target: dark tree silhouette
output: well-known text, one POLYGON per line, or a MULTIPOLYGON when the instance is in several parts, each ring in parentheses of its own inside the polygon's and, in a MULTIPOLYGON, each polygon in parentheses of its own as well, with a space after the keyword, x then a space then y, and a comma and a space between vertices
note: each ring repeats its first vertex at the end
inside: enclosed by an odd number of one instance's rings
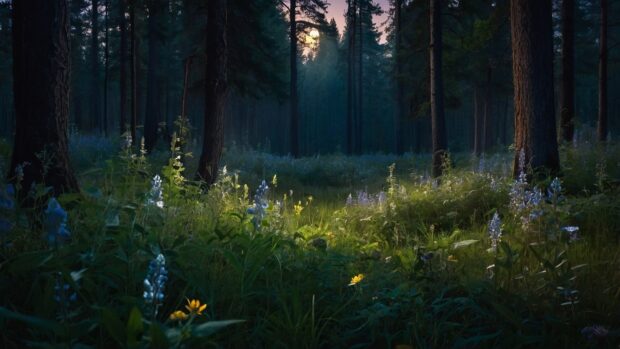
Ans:
POLYGON ((562 76, 560 113, 561 135, 562 140, 568 142, 572 141, 574 133, 575 103, 575 98, 574 55, 574 38, 575 34, 574 27, 574 17, 575 7, 574 0, 562 0, 561 14, 562 20, 562 76))
POLYGON ((126 127, 128 122, 127 117, 127 67, 127 25, 125 16, 126 14, 126 0, 119 0, 119 14, 118 12, 119 20, 120 33, 119 62, 119 77, 120 101, 119 105, 120 111, 119 110, 120 118, 120 135, 124 134, 127 130, 126 127))
POLYGON ((144 119, 144 133, 145 147, 149 152, 153 150, 157 142, 159 124, 162 120, 161 106, 162 94, 162 79, 161 54, 163 43, 162 37, 163 27, 163 18, 167 3, 161 0, 149 0, 148 5, 149 14, 148 21, 148 58, 147 81, 146 104, 144 119))
POLYGON ((442 38, 441 15, 441 0, 430 0, 430 94, 431 114, 432 136, 432 176, 435 177, 441 176, 446 153, 446 135, 445 124, 444 101, 443 79, 442 72, 442 38))
POLYGON ((515 119, 515 140, 516 152, 514 162, 514 175, 518 177, 519 169, 519 151, 524 150, 526 163, 535 171, 544 171, 557 172, 559 168, 559 159, 554 108, 553 53, 551 5, 551 0, 532 1, 528 0, 511 0, 511 25, 515 119))
POLYGON ((607 87, 608 83, 607 79, 608 51, 607 37, 608 25, 608 4, 607 0, 600 0, 600 38, 599 43, 600 47, 599 58, 599 90, 598 113, 598 121, 597 130, 598 140, 602 142, 607 141, 608 129, 608 109, 607 111, 608 94, 607 87))
POLYGON ((91 80, 90 93, 91 91, 90 100, 90 114, 91 125, 101 130, 101 121, 100 78, 99 49, 99 15, 98 10, 99 4, 99 0, 91 0, 91 39, 90 56, 91 80))
POLYGON ((14 97, 16 117, 16 131, 9 177, 15 181, 14 170, 19 166, 23 166, 23 178, 21 185, 27 190, 34 183, 42 183, 53 188, 55 196, 65 191, 78 191, 78 183, 70 167, 68 153, 67 126, 69 110, 70 50, 68 0, 20 0, 13 3, 13 53, 14 97))
POLYGON ((206 50, 207 54, 206 69, 206 102, 204 120, 204 130, 202 152, 199 163, 197 176, 208 184, 213 184, 217 178, 218 166, 222 151, 223 143, 224 116, 228 86, 227 71, 227 20, 227 0, 209 0, 207 10, 207 39, 206 50))

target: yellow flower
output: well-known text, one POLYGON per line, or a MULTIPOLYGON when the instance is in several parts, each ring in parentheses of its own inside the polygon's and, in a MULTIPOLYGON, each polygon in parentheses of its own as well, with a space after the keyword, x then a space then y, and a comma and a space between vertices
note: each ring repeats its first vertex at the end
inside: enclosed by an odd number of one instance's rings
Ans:
POLYGON ((294 205, 294 212, 296 216, 300 216, 302 211, 303 211, 304 207, 303 208, 302 204, 300 200, 298 203, 294 205))
POLYGON ((178 310, 170 314, 169 319, 173 321, 181 321, 187 319, 188 315, 182 311, 180 310, 178 310))
POLYGON ((188 303, 185 307, 191 314, 202 315, 202 312, 206 309, 207 305, 208 304, 201 304, 199 300, 191 300, 187 299, 187 303, 188 303))
POLYGON ((453 255, 449 255, 447 259, 448 262, 458 262, 458 259, 453 255))
POLYGON ((361 282, 364 278, 365 277, 364 274, 357 274, 359 275, 355 275, 351 280, 349 286, 353 286, 361 282))

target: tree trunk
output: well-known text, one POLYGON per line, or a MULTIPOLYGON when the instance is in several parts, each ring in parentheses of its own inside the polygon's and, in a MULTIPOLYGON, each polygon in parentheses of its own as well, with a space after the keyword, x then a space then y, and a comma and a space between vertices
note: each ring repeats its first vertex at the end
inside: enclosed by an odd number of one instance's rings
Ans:
POLYGON ((227 41, 226 37, 227 13, 227 0, 210 0, 208 4, 207 35, 206 89, 206 100, 204 126, 204 134, 202 152, 198 169, 198 177, 210 185, 214 183, 217 177, 218 166, 222 151, 223 143, 224 114, 226 105, 227 87, 227 41))
POLYGON ((291 115, 290 128, 291 153, 293 157, 297 158, 299 155, 299 125, 298 102, 297 77, 297 58, 298 52, 297 41, 296 0, 290 0, 290 30, 289 34, 290 38, 290 110, 291 115))
POLYGON ((487 78, 485 91, 482 130, 482 152, 487 153, 492 144, 491 127, 491 108, 492 98, 491 100, 492 92, 492 69, 490 65, 487 68, 487 78))
POLYGON ((395 27, 395 70, 396 92, 396 101, 395 105, 396 113, 396 130, 395 134, 396 138, 396 151, 397 155, 402 155, 404 152, 404 135, 403 131, 404 121, 403 109, 404 97, 404 85, 402 79, 402 12, 402 0, 395 0, 395 7, 394 17, 395 27))
POLYGON ((92 0, 91 7, 91 53, 90 51, 91 59, 91 79, 90 114, 90 124, 92 128, 96 128, 101 132, 101 105, 100 96, 99 53, 99 39, 98 8, 99 4, 98 0, 92 0))
POLYGON ((474 87, 474 152, 473 150, 475 156, 478 157, 481 155, 482 151, 482 145, 481 147, 482 137, 481 133, 482 127, 481 107, 479 87, 477 84, 474 87))
POLYGON ((119 75, 120 101, 120 135, 124 134, 127 130, 126 128, 127 124, 127 116, 126 112, 127 96, 126 86, 127 78, 126 74, 127 56, 127 33, 125 13, 126 9, 126 0, 119 0, 119 16, 120 38, 120 49, 119 67, 120 71, 119 75))
MULTIPOLYGON (((20 184, 26 192, 34 182, 53 187, 53 196, 68 191, 78 191, 78 185, 69 163, 67 131, 69 108, 70 64, 70 30, 67 0, 21 0, 13 2, 13 75, 14 99, 16 115, 16 130, 11 165, 12 172, 18 166, 23 165, 23 178, 20 184), (48 157, 41 160, 37 155, 45 151, 48 157), (46 167, 42 161, 51 161, 50 167, 46 167)), ((17 181, 13 172, 8 175, 12 181, 17 181)))
POLYGON ((363 62, 363 42, 364 38, 363 31, 363 18, 362 14, 363 8, 362 2, 360 0, 359 9, 358 22, 359 28, 358 26, 359 34, 358 32, 359 39, 358 62, 358 78, 357 82, 358 86, 357 107, 356 137, 356 154, 362 154, 363 140, 362 134, 363 132, 363 62))
POLYGON ((608 132, 608 120, 607 103, 608 99, 607 86, 607 56, 608 52, 607 41, 608 19, 608 0, 601 0, 600 6, 601 14, 600 39, 599 68, 599 102, 597 135, 599 141, 604 142, 607 140, 608 132))
POLYGON ((432 176, 437 177, 441 176, 446 152, 446 142, 444 103, 443 81, 442 72, 442 38, 441 15, 441 0, 430 0, 430 78, 431 112, 432 158, 432 176))
POLYGON ((347 154, 352 155, 354 151, 354 110, 355 90, 353 77, 354 65, 355 33, 357 14, 357 0, 349 0, 348 17, 349 22, 348 25, 348 41, 347 64, 347 122, 346 126, 347 138, 347 154))
POLYGON ((108 137, 108 92, 109 70, 109 10, 110 2, 109 0, 105 0, 105 53, 104 82, 103 120, 103 131, 106 138, 108 137))
POLYGON ((561 95, 560 118, 560 123, 561 139, 566 142, 571 142, 573 138, 574 132, 575 104, 575 88, 574 65, 574 15, 575 7, 574 0, 562 0, 561 14, 562 20, 562 78, 561 95))
POLYGON ((131 47, 130 58, 131 92, 131 119, 130 124, 131 138, 134 143, 136 142, 137 114, 137 65, 136 34, 135 26, 136 24, 135 18, 136 6, 136 0, 132 0, 130 12, 130 22, 131 32, 130 43, 131 47))
POLYGON ((559 160, 554 109, 553 50, 552 31, 551 0, 532 1, 528 0, 511 0, 511 27, 515 118, 515 138, 516 152, 514 162, 514 177, 518 176, 520 171, 519 164, 519 154, 522 149, 525 154, 525 164, 536 172, 548 172, 555 173, 559 171, 559 160))
POLYGON ((158 133, 159 124, 162 120, 161 113, 161 65, 161 54, 162 42, 161 38, 162 24, 162 16, 165 4, 160 0, 150 0, 148 7, 149 11, 148 26, 148 44, 149 50, 148 59, 147 82, 146 107, 144 118, 144 136, 146 151, 151 152, 157 143, 159 132, 158 133))

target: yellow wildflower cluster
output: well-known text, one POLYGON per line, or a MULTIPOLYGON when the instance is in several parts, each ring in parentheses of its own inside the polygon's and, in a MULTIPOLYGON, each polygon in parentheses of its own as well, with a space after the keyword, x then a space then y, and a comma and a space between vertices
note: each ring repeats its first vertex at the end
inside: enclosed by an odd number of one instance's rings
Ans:
POLYGON ((191 300, 187 299, 187 305, 184 307, 188 310, 188 314, 181 310, 177 310, 170 314, 169 319, 172 321, 180 321, 185 320, 191 315, 201 315, 206 308, 208 304, 203 304, 198 300, 191 300))

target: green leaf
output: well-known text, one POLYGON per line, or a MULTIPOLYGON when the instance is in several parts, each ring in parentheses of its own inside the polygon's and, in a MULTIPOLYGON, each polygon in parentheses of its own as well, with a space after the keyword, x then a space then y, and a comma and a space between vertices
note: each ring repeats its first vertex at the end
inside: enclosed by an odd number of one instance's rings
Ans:
POLYGON ((115 312, 109 308, 103 308, 102 312, 102 316, 101 320, 105 328, 108 332, 121 346, 125 345, 126 340, 126 335, 124 331, 122 322, 115 312))
POLYGON ((10 319, 22 322, 30 326, 31 327, 43 329, 51 331, 57 333, 61 332, 62 326, 54 321, 38 317, 23 314, 9 310, 3 307, 0 307, 0 318, 10 319))
POLYGON ((454 248, 452 249, 457 249, 471 245, 475 243, 479 242, 479 240, 475 240, 469 239, 471 240, 465 240, 454 243, 452 247, 454 248))
POLYGON ((150 328, 150 337, 151 343, 150 347, 156 349, 160 348, 165 349, 170 347, 170 344, 166 335, 159 324, 155 322, 152 322, 150 328))
POLYGON ((222 321, 210 321, 193 327, 191 332, 193 337, 207 337, 219 331, 228 326, 246 321, 244 320, 224 320, 222 321))
POLYGON ((137 307, 133 307, 130 314, 127 324, 127 345, 130 347, 137 347, 139 342, 139 337, 142 333, 144 329, 143 326, 142 314, 137 307))

